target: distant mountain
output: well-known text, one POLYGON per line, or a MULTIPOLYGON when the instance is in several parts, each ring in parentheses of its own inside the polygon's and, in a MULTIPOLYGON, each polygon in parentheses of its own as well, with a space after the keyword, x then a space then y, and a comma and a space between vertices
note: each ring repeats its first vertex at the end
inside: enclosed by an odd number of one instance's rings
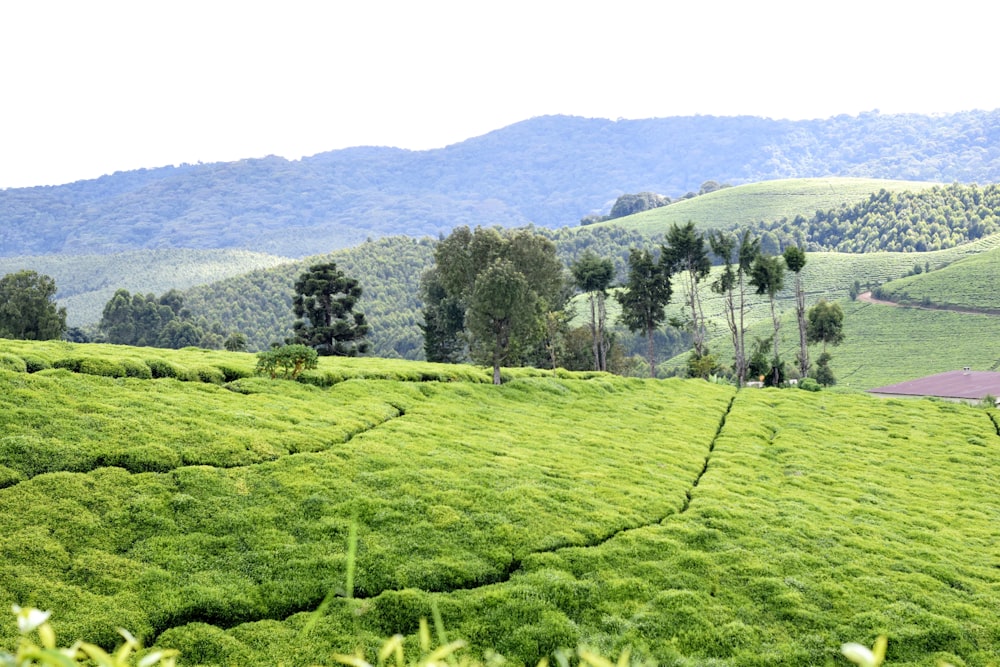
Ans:
POLYGON ((131 171, 61 186, 0 190, 0 256, 56 254, 101 254, 153 248, 239 248, 290 256, 306 256, 354 245, 369 237, 392 235, 437 236, 461 224, 556 227, 574 225, 583 215, 606 211, 621 193, 651 191, 678 198, 708 180, 737 184, 776 178, 850 176, 932 181, 1000 182, 1000 110, 967 112, 942 116, 865 114, 807 121, 705 116, 616 121, 559 116, 534 118, 442 149, 419 151, 368 147, 334 151, 295 161, 272 157, 232 162, 131 171))

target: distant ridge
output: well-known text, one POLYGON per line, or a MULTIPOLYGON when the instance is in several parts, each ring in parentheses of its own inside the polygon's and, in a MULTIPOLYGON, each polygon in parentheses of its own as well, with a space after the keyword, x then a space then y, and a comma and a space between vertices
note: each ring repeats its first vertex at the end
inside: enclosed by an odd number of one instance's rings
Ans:
POLYGON ((530 224, 548 227, 574 226, 584 214, 607 211, 615 198, 625 192, 651 191, 677 198, 708 180, 736 184, 780 178, 845 176, 947 182, 1000 182, 1000 111, 975 111, 942 116, 865 114, 804 121, 702 116, 618 121, 560 116, 536 117, 445 148, 424 151, 363 147, 327 152, 292 162, 278 157, 133 171, 67 185, 0 190, 0 256, 111 253, 150 248, 240 248, 287 256, 303 256, 355 245, 367 238, 397 234, 438 236, 461 224, 514 226, 530 224))

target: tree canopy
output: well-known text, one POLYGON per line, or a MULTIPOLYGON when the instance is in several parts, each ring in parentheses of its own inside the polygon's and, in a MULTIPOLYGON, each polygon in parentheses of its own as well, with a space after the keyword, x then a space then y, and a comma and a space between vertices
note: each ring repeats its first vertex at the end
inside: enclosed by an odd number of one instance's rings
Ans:
POLYGON ((306 345, 314 349, 320 356, 354 356, 368 351, 369 344, 364 340, 369 330, 364 313, 353 311, 362 294, 362 289, 357 279, 346 276, 333 261, 313 265, 299 276, 294 285, 293 311, 297 319, 293 325, 293 336, 289 343, 306 345))
POLYGON ((439 242, 435 250, 435 264, 422 277, 422 292, 425 299, 423 327, 425 350, 430 361, 459 361, 466 348, 471 359, 494 366, 494 382, 500 383, 500 364, 520 363, 541 340, 546 330, 546 313, 561 309, 564 299, 564 271, 552 241, 527 229, 506 231, 495 228, 476 228, 460 227, 439 242))
POLYGON ((51 277, 29 270, 23 270, 0 277, 0 337, 30 340, 46 340, 60 338, 66 330, 66 309, 57 306, 54 300, 57 290, 55 282, 51 277))

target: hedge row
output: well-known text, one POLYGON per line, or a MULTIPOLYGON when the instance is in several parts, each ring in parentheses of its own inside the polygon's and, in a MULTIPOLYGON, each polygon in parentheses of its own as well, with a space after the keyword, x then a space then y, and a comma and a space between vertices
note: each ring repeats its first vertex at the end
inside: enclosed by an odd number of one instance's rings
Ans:
POLYGON ((105 377, 120 378, 154 379, 171 378, 183 381, 202 382, 218 385, 253 376, 252 371, 235 365, 225 364, 208 365, 188 368, 157 358, 138 361, 130 358, 110 359, 98 357, 80 356, 61 358, 50 363, 44 359, 29 355, 23 357, 8 353, 0 353, 0 370, 7 370, 17 372, 34 373, 52 369, 63 369, 76 373, 105 377))

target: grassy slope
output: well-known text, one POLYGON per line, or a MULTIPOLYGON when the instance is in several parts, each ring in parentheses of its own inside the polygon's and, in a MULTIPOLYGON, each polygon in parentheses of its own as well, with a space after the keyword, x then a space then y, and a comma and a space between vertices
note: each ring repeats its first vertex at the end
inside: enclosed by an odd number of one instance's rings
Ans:
POLYGON ((663 233, 673 224, 682 224, 694 219, 702 229, 724 228, 786 218, 792 220, 798 215, 809 217, 819 210, 826 210, 867 198, 872 193, 884 188, 891 191, 918 190, 940 184, 931 182, 852 178, 815 178, 765 181, 728 188, 656 209, 598 224, 626 226, 650 235, 663 233))
MULTIPOLYGON (((850 381, 852 387, 870 388, 971 364, 980 368, 990 368, 996 361, 989 345, 991 326, 995 332, 996 321, 978 316, 963 317, 955 313, 937 314, 924 311, 905 313, 885 306, 865 309, 860 304, 845 309, 846 343, 832 352, 835 358, 834 369, 837 376, 850 381)), ((959 266, 969 259, 992 254, 1000 243, 999 234, 969 244, 946 250, 923 253, 871 253, 867 254, 809 253, 803 275, 808 307, 821 298, 846 301, 850 286, 856 279, 862 286, 883 284, 910 271, 916 261, 929 263, 934 271, 923 275, 928 278, 948 270, 949 265, 959 266)), ((731 363, 732 349, 722 311, 722 299, 706 288, 702 290, 705 314, 709 317, 710 347, 726 363, 731 363)), ((779 310, 785 313, 782 337, 787 349, 786 358, 793 359, 797 336, 794 320, 794 285, 792 276, 786 276, 786 287, 779 295, 779 310)), ((747 341, 755 335, 768 336, 771 330, 769 305, 766 298, 753 295, 747 321, 754 327, 747 341)), ((687 358, 685 353, 666 362, 667 369, 683 364, 687 358)), ((670 314, 680 314, 681 306, 676 303, 670 306, 670 314)))
POLYGON ((158 295, 171 289, 183 289, 222 280, 258 269, 270 268, 291 260, 287 258, 241 250, 204 250, 161 249, 127 252, 113 255, 0 257, 0 275, 24 269, 30 269, 52 277, 58 287, 57 302, 67 308, 67 321, 70 326, 82 326, 96 323, 100 319, 103 308, 117 289, 126 289, 133 293, 154 293, 158 295))
MULTIPOLYGON (((828 393, 742 391, 695 381, 650 382, 601 376, 526 377, 499 388, 480 384, 481 369, 468 369, 465 382, 437 383, 353 379, 324 390, 283 381, 238 380, 239 393, 206 383, 100 378, 53 370, 31 375, 0 371, 3 465, 17 473, 0 492, 0 599, 56 609, 56 631, 112 643, 119 624, 183 649, 187 664, 312 664, 398 631, 410 633, 435 599, 452 634, 469 639, 476 654, 488 646, 528 663, 558 646, 587 642, 610 654, 628 645, 663 664, 822 664, 833 660, 843 640, 871 642, 878 632, 890 635, 890 664, 994 664, 1000 656, 1000 573, 996 568, 1000 507, 993 492, 1000 465, 996 427, 982 410, 928 401, 886 401, 828 393), (31 471, 36 452, 95 451, 124 460, 139 448, 179 457, 181 465, 136 475, 118 467, 79 468, 78 472, 31 471), (346 528, 354 515, 361 521, 357 584, 362 601, 335 600, 305 641, 296 637, 325 593, 344 585, 346 528)), ((209 363, 245 368, 249 355, 0 341, 0 353, 53 358, 62 354, 158 356, 178 366, 209 363)), ((343 376, 434 377, 439 367, 420 363, 324 359, 322 370, 343 376)), ((55 470, 74 457, 49 456, 55 470)))
POLYGON ((916 275, 889 282, 882 287, 885 297, 893 301, 917 305, 924 304, 946 308, 979 310, 1000 312, 1000 248, 961 260, 938 271, 916 275))

